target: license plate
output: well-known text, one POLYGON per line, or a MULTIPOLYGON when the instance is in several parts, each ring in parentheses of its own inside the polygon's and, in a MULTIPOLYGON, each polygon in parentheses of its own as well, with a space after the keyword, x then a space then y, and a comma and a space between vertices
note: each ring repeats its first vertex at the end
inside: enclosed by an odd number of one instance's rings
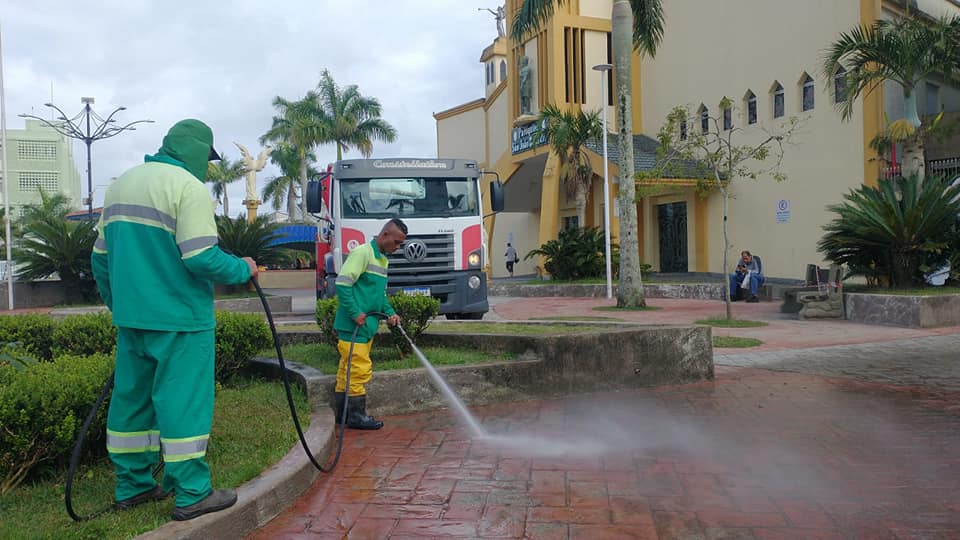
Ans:
POLYGON ((431 289, 428 287, 415 287, 413 288, 403 288, 402 290, 405 294, 410 295, 416 295, 431 296, 431 289))

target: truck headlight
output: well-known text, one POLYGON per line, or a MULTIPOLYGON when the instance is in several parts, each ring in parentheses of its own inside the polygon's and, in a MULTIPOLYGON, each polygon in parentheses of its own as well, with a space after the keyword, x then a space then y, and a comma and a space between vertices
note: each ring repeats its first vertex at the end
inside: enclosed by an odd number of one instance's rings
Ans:
POLYGON ((479 276, 473 275, 475 276, 471 276, 468 280, 468 286, 472 289, 477 289, 481 286, 481 281, 479 276))
POLYGON ((469 266, 474 267, 480 267, 481 257, 479 252, 471 252, 468 256, 467 261, 469 266))

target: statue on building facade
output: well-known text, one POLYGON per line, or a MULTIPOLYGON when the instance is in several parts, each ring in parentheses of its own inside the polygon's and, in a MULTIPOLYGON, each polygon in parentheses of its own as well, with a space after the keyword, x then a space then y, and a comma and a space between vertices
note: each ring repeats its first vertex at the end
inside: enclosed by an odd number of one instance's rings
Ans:
POLYGON ((478 11, 482 11, 486 10, 495 16, 497 30, 498 32, 498 37, 502 38, 506 36, 505 29, 505 20, 506 18, 504 6, 500 6, 495 10, 487 8, 478 8, 478 11))
POLYGON ((521 115, 526 114, 531 114, 532 86, 532 80, 531 69, 529 65, 529 59, 526 55, 520 58, 519 77, 520 111, 521 115))
POLYGON ((270 155, 274 147, 267 145, 264 149, 263 148, 255 160, 244 146, 236 142, 233 143, 241 150, 242 160, 246 170, 246 196, 244 203, 248 210, 248 221, 253 221, 256 216, 256 210, 260 202, 257 192, 256 179, 257 172, 263 170, 270 155))

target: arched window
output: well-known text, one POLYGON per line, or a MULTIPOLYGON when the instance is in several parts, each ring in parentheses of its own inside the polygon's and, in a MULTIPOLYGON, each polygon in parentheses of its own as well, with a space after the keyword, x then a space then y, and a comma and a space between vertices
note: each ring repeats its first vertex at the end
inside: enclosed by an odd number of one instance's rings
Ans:
MULTIPOLYGON (((723 130, 727 131, 733 129, 732 114, 732 105, 729 105, 722 109, 722 120, 723 130)), ((731 102, 725 97, 721 102, 721 108, 725 103, 729 104, 731 102)))
POLYGON ((505 61, 506 60, 501 60, 499 65, 500 79, 501 82, 507 78, 507 65, 505 61))
POLYGON ((843 66, 839 66, 833 78, 834 88, 834 103, 842 103, 846 101, 847 95, 847 90, 846 86, 847 82, 847 72, 843 66))
POLYGON ((784 88, 779 82, 775 82, 771 90, 773 110, 773 117, 778 118, 783 117, 785 113, 785 99, 784 88))
POLYGON ((755 94, 750 90, 748 90, 744 97, 744 108, 746 112, 746 120, 748 125, 752 125, 757 123, 757 99, 755 94))
POLYGON ((801 79, 801 111, 809 111, 814 109, 815 103, 815 84, 814 79, 805 73, 801 79))
POLYGON ((701 104, 699 109, 700 125, 702 133, 709 133, 709 112, 706 106, 701 104))

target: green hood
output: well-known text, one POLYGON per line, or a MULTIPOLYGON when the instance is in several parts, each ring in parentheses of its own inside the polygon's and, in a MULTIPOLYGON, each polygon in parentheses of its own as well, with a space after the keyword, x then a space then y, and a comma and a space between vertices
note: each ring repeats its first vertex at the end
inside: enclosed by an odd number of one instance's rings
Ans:
POLYGON ((201 121, 193 119, 187 119, 178 122, 172 126, 162 141, 162 145, 156 155, 146 156, 145 161, 157 161, 180 165, 201 181, 205 181, 209 159, 213 145, 213 137, 212 130, 201 121))

